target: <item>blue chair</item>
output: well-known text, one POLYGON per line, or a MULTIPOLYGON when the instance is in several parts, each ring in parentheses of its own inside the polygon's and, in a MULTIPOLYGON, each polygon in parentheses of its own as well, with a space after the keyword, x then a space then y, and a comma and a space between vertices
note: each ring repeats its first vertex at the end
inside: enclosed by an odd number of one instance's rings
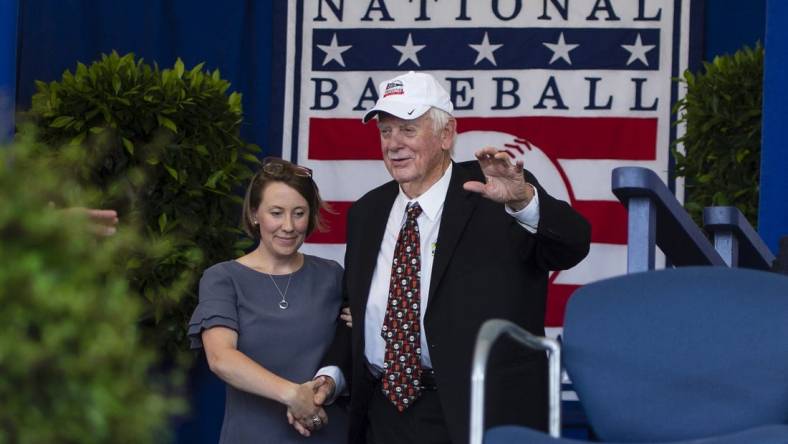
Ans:
POLYGON ((602 442, 677 443, 788 443, 788 277, 756 270, 721 267, 686 267, 626 275, 589 284, 576 291, 566 307, 562 345, 550 339, 533 336, 508 321, 492 320, 483 326, 477 341, 472 381, 471 444, 512 443, 572 443, 577 441, 560 439, 560 362, 569 375, 594 432, 602 442), (507 426, 483 432, 484 376, 486 363, 492 343, 503 334, 507 334, 521 343, 548 351, 550 356, 550 436, 521 427, 507 426))

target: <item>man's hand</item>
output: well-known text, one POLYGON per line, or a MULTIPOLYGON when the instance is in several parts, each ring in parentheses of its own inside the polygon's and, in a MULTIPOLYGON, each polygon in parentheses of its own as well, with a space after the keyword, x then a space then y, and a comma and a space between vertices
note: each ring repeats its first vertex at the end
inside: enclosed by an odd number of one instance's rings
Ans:
POLYGON ((80 207, 70 207, 62 210, 66 213, 84 215, 89 222, 89 229, 95 234, 99 236, 110 236, 116 233, 117 230, 118 218, 116 210, 99 209, 95 209, 80 207))
POLYGON ((336 384, 333 378, 328 376, 322 375, 315 378, 313 381, 318 383, 315 387, 314 403, 321 406, 325 404, 326 401, 332 397, 334 393, 336 388, 336 384))
POLYGON ((534 195, 534 188, 524 180, 522 160, 517 160, 514 164, 506 151, 499 151, 492 147, 488 147, 480 150, 475 153, 485 177, 486 183, 475 181, 468 181, 462 186, 465 190, 481 194, 485 198, 508 205, 512 210, 517 211, 521 210, 530 202, 534 195))
POLYGON ((286 401, 288 422, 303 436, 310 436, 311 433, 321 428, 328 423, 328 418, 323 408, 315 402, 320 385, 324 383, 316 379, 293 387, 292 393, 288 396, 286 401))
POLYGON ((344 321, 347 327, 352 328, 352 316, 349 307, 344 307, 341 309, 340 318, 343 322, 344 321))

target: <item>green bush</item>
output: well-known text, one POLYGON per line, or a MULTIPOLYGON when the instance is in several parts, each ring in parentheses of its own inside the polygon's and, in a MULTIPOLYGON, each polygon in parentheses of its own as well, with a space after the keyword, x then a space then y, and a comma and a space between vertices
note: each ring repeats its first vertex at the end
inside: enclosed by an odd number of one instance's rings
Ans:
POLYGON ((761 130, 763 60, 764 52, 759 43, 753 50, 747 47, 730 56, 718 56, 710 63, 704 63, 703 72, 695 75, 688 71, 684 75, 683 81, 687 89, 687 95, 675 106, 679 112, 678 123, 686 123, 686 133, 676 141, 684 145, 685 154, 673 149, 676 162, 676 175, 686 177, 685 206, 696 222, 702 225, 702 211, 705 206, 735 206, 745 215, 751 224, 757 224, 761 130))
POLYGON ((93 185, 104 192, 100 207, 117 209, 122 220, 141 220, 149 242, 166 235, 173 240, 171 249, 160 257, 139 256, 126 264, 131 288, 144 295, 146 317, 157 342, 164 344, 169 351, 185 343, 185 326, 197 300, 196 285, 201 270, 210 264, 236 256, 249 244, 243 242, 238 223, 241 201, 237 191, 251 175, 259 148, 244 142, 238 134, 242 119, 241 94, 226 94, 230 84, 221 78, 218 71, 204 72, 202 63, 188 70, 179 58, 172 69, 160 69, 135 59, 133 53, 121 56, 114 52, 89 66, 78 63, 75 73, 65 72, 59 82, 37 82, 31 114, 45 147, 82 146, 84 155, 71 160, 67 155, 60 158, 82 183, 93 185))
POLYGON ((138 323, 141 305, 139 296, 131 291, 117 263, 133 245, 136 250, 143 241, 128 224, 111 238, 99 239, 90 233, 82 213, 51 208, 48 203, 55 200, 67 205, 95 203, 54 166, 32 155, 27 143, 11 147, 0 147, 0 319, 0 444, 73 443, 138 443, 159 442, 166 433, 168 415, 180 410, 181 403, 161 394, 166 387, 150 385, 148 378, 155 361, 155 351, 140 342, 138 323))

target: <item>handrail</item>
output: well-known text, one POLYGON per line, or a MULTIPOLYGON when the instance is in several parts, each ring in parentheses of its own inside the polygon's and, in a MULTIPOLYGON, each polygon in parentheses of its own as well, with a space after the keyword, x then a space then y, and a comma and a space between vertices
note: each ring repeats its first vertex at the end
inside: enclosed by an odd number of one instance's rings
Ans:
POLYGON ((560 344, 556 340, 545 337, 535 336, 512 322, 500 319, 492 319, 485 322, 478 333, 474 351, 472 367, 470 436, 470 444, 482 444, 484 429, 484 411, 486 367, 492 346, 501 335, 506 334, 520 344, 532 349, 548 351, 549 381, 549 424, 548 429, 551 436, 559 438, 561 423, 560 399, 561 381, 561 355, 560 344))
POLYGON ((700 265, 726 266, 725 262, 713 247, 703 232, 693 221, 668 188, 653 170, 641 167, 617 167, 612 172, 612 191, 621 202, 628 206, 628 248, 627 273, 654 270, 654 244, 658 246, 670 260, 672 264, 679 266, 700 265))
POLYGON ((775 257, 741 212, 736 207, 728 206, 705 207, 703 215, 704 226, 713 234, 715 248, 729 266, 749 268, 764 270, 770 270, 774 261, 775 257))

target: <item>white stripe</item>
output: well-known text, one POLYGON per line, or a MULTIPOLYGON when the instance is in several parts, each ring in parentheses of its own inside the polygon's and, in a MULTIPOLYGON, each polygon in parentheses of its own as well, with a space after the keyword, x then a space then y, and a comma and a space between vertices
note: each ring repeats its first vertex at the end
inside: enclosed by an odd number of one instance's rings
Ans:
MULTIPOLYGON (((626 274, 627 250, 627 245, 591 243, 589 254, 576 266, 568 270, 561 271, 554 283, 558 284, 579 285, 584 285, 599 280, 626 274)), ((657 246, 655 250, 655 268, 660 269, 665 267, 665 256, 657 246)))
POLYGON ((575 391, 571 390, 565 390, 561 392, 561 400, 564 401, 579 401, 578 395, 577 395, 575 391))
POLYGON ((559 159, 559 163, 571 184, 575 199, 580 200, 593 200, 618 201, 612 190, 612 172, 614 168, 625 166, 636 166, 654 169, 665 183, 667 176, 667 171, 659 171, 659 161, 629 161, 613 160, 559 159))
MULTIPOLYGON (((286 47, 285 60, 286 68, 284 73, 285 85, 283 109, 282 132, 282 147, 288 147, 292 146, 292 123, 294 110, 292 97, 294 89, 292 73, 296 72, 294 64, 295 44, 295 32, 296 26, 290 25, 296 22, 296 11, 294 6, 289 6, 287 12, 286 47)), ((281 157, 287 160, 291 160, 291 151, 288 149, 282 149, 281 157)))
POLYGON ((356 201, 367 192, 391 180, 391 176, 386 169, 382 160, 350 160, 346 161, 305 161, 301 164, 312 169, 314 178, 320 189, 321 197, 327 201, 356 201))
POLYGON ((303 253, 334 260, 340 264, 344 264, 345 244, 327 244, 305 243, 300 250, 303 253))
POLYGON ((571 269, 560 272, 553 283, 559 284, 582 285, 598 280, 625 274, 626 270, 627 249, 626 245, 592 243, 590 247, 589 253, 584 260, 571 269))

